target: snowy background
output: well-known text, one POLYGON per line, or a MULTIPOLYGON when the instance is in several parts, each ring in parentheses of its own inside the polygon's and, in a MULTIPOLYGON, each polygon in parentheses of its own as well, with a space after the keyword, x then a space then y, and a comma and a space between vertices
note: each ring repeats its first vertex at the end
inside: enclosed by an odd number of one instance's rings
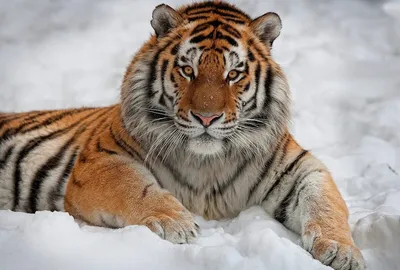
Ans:
MULTIPOLYGON (((295 0, 241 0, 233 2, 253 16, 272 11, 279 13, 283 21, 282 34, 274 44, 273 55, 287 73, 293 94, 294 117, 292 127, 293 134, 305 148, 310 149, 329 166, 350 209, 354 238, 366 259, 369 269, 400 269, 400 12, 400 1, 346 0, 339 1, 295 0)), ((119 87, 125 68, 134 53, 152 32, 149 22, 152 10, 161 1, 107 0, 0 0, 0 111, 9 111, 107 105, 118 102, 119 87)), ((114 230, 79 225, 65 213, 40 212, 34 215, 0 211, 0 269, 259 269, 328 269, 313 259, 298 246, 299 238, 265 214, 260 208, 255 207, 241 213, 236 219, 219 222, 199 220, 202 230, 200 238, 194 245, 173 245, 160 239, 146 228, 135 226, 114 230)), ((165 2, 174 7, 189 1, 171 0, 165 2)))

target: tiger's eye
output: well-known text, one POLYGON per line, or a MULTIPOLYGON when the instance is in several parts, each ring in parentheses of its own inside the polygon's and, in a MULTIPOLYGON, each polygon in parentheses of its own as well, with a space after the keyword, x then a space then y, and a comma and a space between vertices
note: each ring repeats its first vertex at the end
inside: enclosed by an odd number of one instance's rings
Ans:
POLYGON ((231 81, 236 79, 239 75, 239 72, 235 70, 232 70, 228 73, 227 78, 227 79, 231 81))
POLYGON ((183 71, 186 76, 190 77, 192 76, 194 72, 193 68, 189 66, 185 66, 184 68, 183 66, 183 71))

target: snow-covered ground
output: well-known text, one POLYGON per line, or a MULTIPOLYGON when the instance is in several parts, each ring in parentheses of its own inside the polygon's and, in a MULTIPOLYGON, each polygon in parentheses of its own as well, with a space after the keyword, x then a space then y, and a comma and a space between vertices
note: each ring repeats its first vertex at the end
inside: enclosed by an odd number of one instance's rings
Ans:
MULTIPOLYGON (((254 16, 269 11, 279 12, 283 21, 283 30, 274 47, 274 56, 287 73, 294 97, 294 117, 292 129, 296 137, 303 146, 311 150, 329 166, 349 207, 354 238, 366 259, 369 269, 400 269, 400 1, 370 0, 340 0, 336 1, 298 0, 237 0, 236 4, 254 16)), ((151 33, 150 18, 152 9, 160 1, 110 0, 37 0, 0 0, 0 111, 18 111, 83 106, 105 105, 118 102, 119 86, 125 67, 133 54, 151 33)), ((218 222, 199 219, 202 230, 200 238, 193 245, 174 245, 160 239, 146 228, 135 226, 114 230, 79 225, 65 213, 40 212, 33 215, 0 210, 0 269, 244 269, 327 269, 298 246, 299 238, 264 213, 260 208, 255 207, 241 213, 236 219, 218 222)), ((187 1, 183 0, 164 1, 174 7, 187 1)))

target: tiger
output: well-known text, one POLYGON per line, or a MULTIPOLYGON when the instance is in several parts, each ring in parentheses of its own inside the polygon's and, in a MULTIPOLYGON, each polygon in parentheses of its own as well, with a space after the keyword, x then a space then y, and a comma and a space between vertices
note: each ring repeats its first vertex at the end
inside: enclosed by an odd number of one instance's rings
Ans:
POLYGON ((348 221, 348 210, 326 166, 308 151, 300 147, 289 132, 291 102, 289 84, 282 69, 272 58, 271 51, 274 41, 280 34, 282 24, 279 15, 270 11, 254 19, 234 5, 221 1, 207 1, 187 5, 174 9, 162 3, 154 9, 150 24, 155 31, 134 56, 125 73, 121 87, 120 103, 102 108, 87 108, 0 114, 0 209, 33 213, 37 211, 65 211, 77 219, 91 225, 112 228, 119 228, 130 225, 143 225, 164 239, 177 244, 194 243, 200 232, 200 227, 194 220, 194 215, 216 220, 234 217, 247 208, 257 205, 289 229, 299 234, 303 248, 322 263, 336 269, 365 269, 365 263, 362 254, 353 241, 348 221))

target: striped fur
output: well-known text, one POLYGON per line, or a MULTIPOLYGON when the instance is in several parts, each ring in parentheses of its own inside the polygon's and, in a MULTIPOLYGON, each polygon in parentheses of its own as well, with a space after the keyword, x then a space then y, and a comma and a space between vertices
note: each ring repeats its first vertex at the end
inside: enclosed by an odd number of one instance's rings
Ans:
POLYGON ((285 76, 270 54, 271 47, 280 30, 280 19, 276 14, 268 13, 254 20, 232 5, 221 2, 205 2, 182 7, 176 11, 165 5, 158 6, 153 13, 152 25, 156 33, 138 52, 128 67, 122 85, 120 104, 105 108, 34 112, 15 114, 0 114, 0 208, 33 213, 39 210, 52 210, 65 211, 90 224, 115 228, 131 224, 145 225, 162 237, 176 243, 190 242, 197 236, 198 226, 194 223, 190 212, 212 219, 232 217, 252 205, 262 205, 266 211, 287 227, 302 235, 303 245, 318 260, 337 269, 364 269, 364 263, 360 253, 353 243, 347 221, 347 209, 326 167, 308 151, 304 150, 297 144, 288 131, 290 115, 290 92, 285 76))

